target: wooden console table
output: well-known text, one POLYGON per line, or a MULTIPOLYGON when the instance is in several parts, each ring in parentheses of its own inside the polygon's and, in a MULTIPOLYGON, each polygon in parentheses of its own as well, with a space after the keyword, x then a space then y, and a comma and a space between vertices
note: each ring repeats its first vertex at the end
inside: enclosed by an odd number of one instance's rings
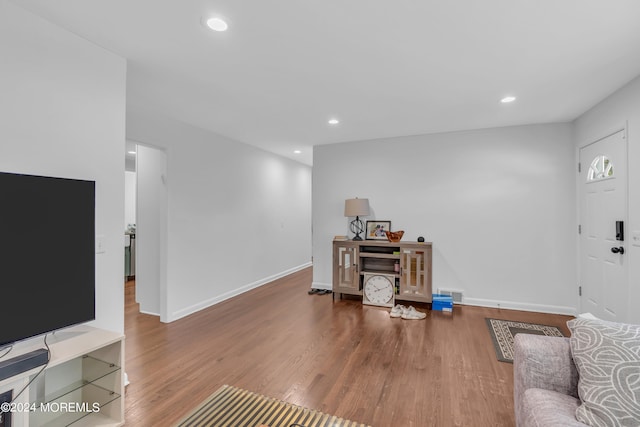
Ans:
POLYGON ((396 293, 395 297, 396 301, 432 302, 432 243, 402 242, 393 243, 385 241, 369 240, 360 241, 346 240, 333 240, 333 291, 334 299, 336 294, 362 295, 363 281, 365 273, 375 273, 389 275, 394 275, 396 282, 396 293))

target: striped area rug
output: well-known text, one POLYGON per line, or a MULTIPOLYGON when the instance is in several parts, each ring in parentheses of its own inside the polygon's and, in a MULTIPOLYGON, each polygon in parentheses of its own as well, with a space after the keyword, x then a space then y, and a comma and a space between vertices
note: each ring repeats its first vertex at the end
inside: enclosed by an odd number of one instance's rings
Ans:
POLYGON ((227 385, 224 385, 178 423, 176 427, 214 426, 219 427, 256 427, 260 426, 277 427, 370 427, 365 425, 287 403, 276 399, 265 397, 255 393, 227 385))

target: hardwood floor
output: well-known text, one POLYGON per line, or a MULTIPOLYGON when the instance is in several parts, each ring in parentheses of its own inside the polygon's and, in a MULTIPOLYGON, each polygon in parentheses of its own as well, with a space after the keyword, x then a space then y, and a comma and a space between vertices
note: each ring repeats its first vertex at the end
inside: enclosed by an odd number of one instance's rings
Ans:
POLYGON ((453 314, 428 311, 428 319, 416 321, 389 318, 387 309, 362 305, 359 300, 338 300, 333 304, 331 295, 307 295, 312 278, 309 268, 169 324, 162 324, 156 317, 138 313, 131 286, 126 286, 125 331, 126 371, 131 382, 126 391, 126 424, 130 426, 170 426, 225 383, 231 385, 377 427, 470 426, 514 426, 512 364, 497 361, 484 318, 491 317, 559 326, 568 335, 565 322, 572 317, 566 316, 456 305, 453 314))

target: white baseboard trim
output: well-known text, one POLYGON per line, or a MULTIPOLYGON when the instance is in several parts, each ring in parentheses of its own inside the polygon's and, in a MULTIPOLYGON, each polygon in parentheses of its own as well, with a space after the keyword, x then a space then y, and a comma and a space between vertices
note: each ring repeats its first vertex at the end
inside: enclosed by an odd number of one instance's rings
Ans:
POLYGON ((309 262, 301 265, 264 278, 232 290, 225 293, 174 312, 170 315, 167 323, 169 323, 221 302, 239 295, 246 292, 264 285, 273 281, 309 267, 313 264, 309 262))
POLYGON ((160 317, 160 314, 158 313, 142 310, 138 311, 142 314, 150 315, 160 317))
POLYGON ((575 307, 559 306, 524 303, 508 301, 493 300, 473 298, 469 298, 465 297, 463 305, 468 305, 504 309, 525 311, 569 315, 575 316, 577 314, 577 310, 575 307))
POLYGON ((317 282, 313 281, 311 287, 315 289, 319 289, 332 290, 332 284, 329 284, 321 282, 317 282))
MULTIPOLYGON (((573 307, 536 304, 507 301, 472 298, 464 297, 462 305, 466 305, 483 307, 504 309, 525 311, 568 315, 577 316, 577 309, 573 307)), ((332 290, 332 284, 314 281, 311 288, 320 289, 332 290)))

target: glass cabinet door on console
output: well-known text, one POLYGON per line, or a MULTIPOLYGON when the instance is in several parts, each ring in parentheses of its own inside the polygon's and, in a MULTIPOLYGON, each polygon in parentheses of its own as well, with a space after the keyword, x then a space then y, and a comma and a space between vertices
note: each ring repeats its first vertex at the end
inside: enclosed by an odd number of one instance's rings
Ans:
POLYGON ((400 290, 400 296, 404 299, 422 301, 426 299, 431 300, 430 277, 430 262, 426 261, 431 259, 431 246, 424 246, 426 247, 417 249, 402 247, 400 263, 401 267, 400 290))
POLYGON ((357 295, 361 293, 360 288, 360 283, 358 269, 358 246, 348 241, 342 242, 334 242, 333 254, 334 260, 334 264, 333 293, 340 293, 353 294, 357 295))

